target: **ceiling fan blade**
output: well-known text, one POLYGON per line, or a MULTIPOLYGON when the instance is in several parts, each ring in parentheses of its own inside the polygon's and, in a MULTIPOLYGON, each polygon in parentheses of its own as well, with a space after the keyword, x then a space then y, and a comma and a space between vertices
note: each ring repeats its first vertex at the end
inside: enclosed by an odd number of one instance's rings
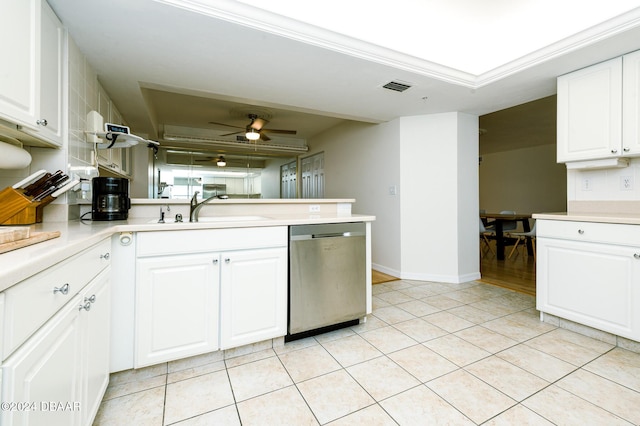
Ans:
POLYGON ((258 131, 259 131, 270 121, 257 117, 259 118, 252 119, 252 121, 248 127, 252 128, 258 131))
POLYGON ((222 137, 234 135, 244 133, 243 131, 237 131, 239 132, 234 132, 226 134, 219 135, 222 137))
POLYGON ((270 140, 272 139, 270 138, 265 134, 261 132, 260 135, 260 139, 265 142, 269 141, 270 140))
POLYGON ((220 125, 227 127, 237 128, 241 129, 244 127, 233 125, 231 125, 223 123, 216 122, 210 121, 209 124, 220 125))
POLYGON ((287 134, 294 135, 298 132, 296 130, 292 130, 272 129, 265 129, 261 131, 264 132, 281 134, 287 134))

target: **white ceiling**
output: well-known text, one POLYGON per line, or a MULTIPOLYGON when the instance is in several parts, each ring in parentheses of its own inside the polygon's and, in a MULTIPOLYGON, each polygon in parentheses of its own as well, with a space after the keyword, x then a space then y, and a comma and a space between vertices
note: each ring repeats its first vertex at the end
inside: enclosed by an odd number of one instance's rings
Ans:
POLYGON ((223 133, 230 129, 209 124, 210 120, 243 127, 249 121, 233 115, 232 111, 250 106, 267 108, 273 116, 267 128, 299 130, 295 138, 308 139, 345 119, 377 123, 403 116, 458 111, 482 115, 555 94, 556 76, 640 48, 640 1, 550 0, 397 0, 393 2, 375 2, 362 0, 310 2, 274 0, 268 2, 253 0, 48 0, 93 68, 133 131, 160 140, 165 124, 203 128, 223 133), (391 80, 409 83, 412 87, 401 94, 380 87, 391 80))

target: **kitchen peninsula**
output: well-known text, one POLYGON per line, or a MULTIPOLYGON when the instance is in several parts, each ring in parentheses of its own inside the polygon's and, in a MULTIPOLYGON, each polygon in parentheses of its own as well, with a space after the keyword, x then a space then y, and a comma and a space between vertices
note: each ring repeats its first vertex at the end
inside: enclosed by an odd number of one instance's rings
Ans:
MULTIPOLYGON (((218 350, 249 352, 283 344, 287 317, 287 263, 288 229, 289 225, 358 222, 366 223, 367 313, 371 313, 371 223, 376 217, 351 213, 352 199, 330 200, 214 200, 202 208, 199 222, 176 222, 170 219, 179 214, 189 218, 189 202, 170 200, 133 200, 128 221, 85 222, 75 221, 45 223, 31 226, 34 231, 61 231, 61 237, 0 255, 0 333, 2 365, 2 401, 41 400, 80 401, 82 413, 66 412, 68 424, 75 422, 74 416, 83 416, 80 422, 85 425, 94 417, 107 385, 109 373, 218 350), (175 317, 153 316, 153 310, 158 307, 175 306, 175 317), (147 283, 151 281, 160 283, 151 294, 147 283), (160 208, 165 212, 165 223, 158 223, 160 208), (177 319, 188 322, 191 327, 176 326, 177 319)), ((4 411, 1 424, 16 424, 24 412, 4 411)))

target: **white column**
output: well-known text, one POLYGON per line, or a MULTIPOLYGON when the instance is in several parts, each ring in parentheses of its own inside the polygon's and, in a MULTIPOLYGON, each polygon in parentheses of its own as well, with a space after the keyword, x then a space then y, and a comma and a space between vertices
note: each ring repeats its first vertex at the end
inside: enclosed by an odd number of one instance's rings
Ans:
POLYGON ((479 278, 478 205, 478 116, 454 112, 448 113, 400 118, 401 258, 402 278, 459 283, 479 278))

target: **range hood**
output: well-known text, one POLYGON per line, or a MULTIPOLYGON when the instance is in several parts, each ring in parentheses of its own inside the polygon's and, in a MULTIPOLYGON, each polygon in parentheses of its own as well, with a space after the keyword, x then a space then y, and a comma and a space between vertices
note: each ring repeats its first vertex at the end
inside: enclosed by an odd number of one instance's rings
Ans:
POLYGON ((191 146, 197 146, 205 148, 210 148, 214 146, 225 147, 231 147, 247 151, 276 152, 303 153, 308 151, 308 147, 304 139, 272 137, 271 142, 236 140, 223 139, 216 131, 208 129, 169 125, 164 125, 163 141, 184 142, 191 146))

